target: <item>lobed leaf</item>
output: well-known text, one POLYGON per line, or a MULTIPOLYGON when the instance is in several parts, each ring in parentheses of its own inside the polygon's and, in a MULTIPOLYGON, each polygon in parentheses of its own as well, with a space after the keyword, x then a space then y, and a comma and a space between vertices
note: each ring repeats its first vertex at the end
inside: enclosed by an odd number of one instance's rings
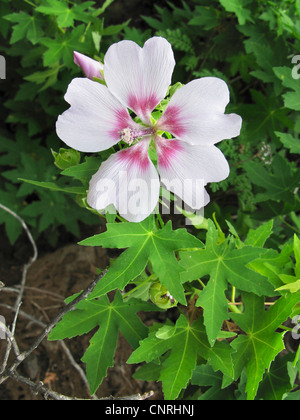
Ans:
POLYGON ((111 303, 107 296, 103 296, 96 300, 87 300, 82 301, 76 306, 76 310, 67 313, 51 332, 48 337, 49 340, 61 340, 66 338, 70 338, 87 333, 95 327, 99 327, 98 331, 94 334, 90 341, 90 344, 82 359, 86 363, 87 377, 92 395, 94 394, 106 375, 108 367, 113 366, 113 360, 119 331, 134 349, 138 346, 140 340, 147 336, 147 328, 136 314, 139 311, 150 311, 154 309, 154 305, 133 299, 128 302, 124 302, 120 293, 116 292, 114 299, 111 303))
POLYGON ((79 245, 90 246, 101 246, 111 248, 127 248, 113 264, 92 293, 91 298, 97 297, 117 288, 123 290, 126 285, 140 275, 145 269, 148 262, 150 262, 155 273, 158 277, 161 283, 166 286, 171 295, 178 301, 185 304, 186 302, 180 274, 184 270, 176 258, 175 251, 184 248, 203 247, 202 242, 190 234, 184 229, 172 230, 171 222, 168 222, 160 231, 155 227, 153 215, 140 223, 127 223, 107 224, 107 231, 103 233, 81 241, 79 245))
MULTIPOLYGON (((209 220, 205 249, 200 249, 191 253, 181 253, 181 264, 186 270, 181 274, 183 281, 192 281, 207 275, 211 276, 209 281, 197 300, 197 306, 203 307, 204 311, 204 321, 210 343, 214 344, 221 327, 224 320, 228 319, 228 302, 224 292, 228 289, 228 283, 240 290, 254 293, 260 296, 273 294, 273 288, 266 278, 249 268, 248 264, 261 256, 266 250, 256 247, 246 245, 239 249, 235 249, 234 243, 227 238, 223 243, 218 244, 218 231, 214 226, 213 222, 209 220)), ((251 235, 248 240, 251 242, 251 235)))
POLYGON ((264 298, 251 294, 243 293, 243 302, 245 306, 245 310, 243 314, 232 314, 231 316, 235 323, 244 331, 245 335, 239 335, 231 344, 232 348, 237 351, 232 356, 235 372, 235 380, 240 376, 244 367, 246 367, 247 377, 247 381, 246 390, 248 399, 252 400, 255 398, 259 385, 266 370, 270 369, 271 362, 274 360, 278 353, 284 349, 283 337, 284 333, 275 332, 278 327, 288 318, 295 304, 299 302, 300 296, 300 292, 278 299, 275 304, 266 311, 264 305, 264 298))
POLYGON ((155 331, 149 334, 149 336, 141 342, 139 347, 133 352, 127 363, 139 363, 145 361, 149 363, 169 351, 169 355, 162 363, 159 380, 162 381, 165 399, 175 399, 179 395, 180 391, 186 387, 191 377, 196 365, 198 355, 209 361, 214 370, 220 370, 228 376, 233 376, 233 369, 231 359, 231 351, 226 342, 217 342, 214 347, 211 347, 208 342, 202 318, 198 319, 190 326, 188 319, 181 315, 173 327, 174 332, 163 338, 158 338, 162 336, 155 331))

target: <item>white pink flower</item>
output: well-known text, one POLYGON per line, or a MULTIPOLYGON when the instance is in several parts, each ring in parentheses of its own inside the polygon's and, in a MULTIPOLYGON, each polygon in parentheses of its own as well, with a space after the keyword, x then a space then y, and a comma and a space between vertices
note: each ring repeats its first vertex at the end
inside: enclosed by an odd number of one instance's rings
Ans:
POLYGON ((128 147, 113 154, 101 165, 98 171, 91 179, 87 200, 90 206, 98 210, 104 209, 112 203, 122 216, 130 221, 138 222, 146 218, 155 208, 158 202, 161 184, 174 193, 193 209, 198 209, 209 203, 209 197, 204 187, 208 182, 219 182, 229 175, 229 166, 223 154, 214 144, 224 139, 229 139, 239 135, 242 121, 240 116, 233 114, 223 114, 229 101, 229 91, 225 82, 219 78, 207 77, 195 80, 178 89, 171 98, 162 116, 156 122, 150 114, 166 96, 170 84, 175 62, 171 46, 163 37, 153 37, 146 42, 143 48, 131 41, 122 41, 112 45, 108 50, 104 58, 104 78, 107 86, 84 78, 76 78, 69 84, 65 99, 72 106, 57 119, 57 134, 68 146, 83 152, 99 152, 109 148, 121 141, 127 143, 128 147), (157 168, 149 157, 149 145, 155 145, 157 156, 157 168), (171 140, 164 135, 164 131, 172 134, 171 140), (134 121, 132 112, 139 118, 139 123, 134 121))

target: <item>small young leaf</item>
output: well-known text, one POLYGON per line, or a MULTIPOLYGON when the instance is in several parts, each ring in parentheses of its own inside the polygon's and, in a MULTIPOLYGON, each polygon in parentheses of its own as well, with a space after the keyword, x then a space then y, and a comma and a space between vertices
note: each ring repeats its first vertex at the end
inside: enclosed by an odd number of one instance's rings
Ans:
MULTIPOLYGON (((300 279, 297 280, 296 277, 289 276, 295 279, 294 281, 286 284, 276 289, 276 291, 287 290, 291 293, 298 293, 296 292, 300 291, 300 279)), ((284 275, 279 275, 279 276, 283 281, 282 276, 284 275)))

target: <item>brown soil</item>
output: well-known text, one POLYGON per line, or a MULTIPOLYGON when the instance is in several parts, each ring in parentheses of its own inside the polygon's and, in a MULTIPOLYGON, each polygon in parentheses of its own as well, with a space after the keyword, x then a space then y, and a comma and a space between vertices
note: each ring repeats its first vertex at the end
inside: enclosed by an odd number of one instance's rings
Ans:
MULTIPOLYGON (((67 245, 42 256, 33 264, 28 273, 21 311, 46 324, 54 317, 63 306, 65 298, 80 291, 89 285, 95 276, 96 268, 105 268, 109 262, 109 257, 106 250, 100 248, 84 247, 77 245, 67 245)), ((84 398, 90 398, 85 385, 75 368, 70 362, 61 346, 58 342, 51 342, 44 340, 41 344, 24 363, 20 365, 18 372, 36 383, 41 381, 51 389, 57 392, 71 397, 84 398)), ((131 378, 138 366, 125 364, 133 349, 120 334, 115 357, 115 364, 113 368, 109 368, 107 376, 96 393, 97 397, 120 396, 125 396, 154 391, 153 399, 162 399, 161 386, 157 383, 147 383, 131 378)), ((33 400, 44 399, 39 395, 34 395, 28 387, 13 380, 7 380, 0 388, 0 400, 33 400)), ((21 351, 27 349, 41 331, 42 327, 20 315, 18 321, 15 335, 21 351)), ((1 267, 0 272, 0 281, 4 282, 7 286, 16 288, 20 283, 23 263, 21 257, 18 265, 8 260, 4 260, 0 250, 1 267)), ((75 360, 84 370, 85 366, 80 360, 89 344, 90 334, 65 341, 75 360)), ((13 318, 13 312, 2 305, 14 306, 17 293, 1 291, 0 296, 0 314, 5 317, 7 325, 11 325, 13 318)), ((0 340, 0 364, 3 357, 6 345, 4 340, 0 340)), ((22 249, 27 251, 27 261, 31 251, 29 246, 22 249)))

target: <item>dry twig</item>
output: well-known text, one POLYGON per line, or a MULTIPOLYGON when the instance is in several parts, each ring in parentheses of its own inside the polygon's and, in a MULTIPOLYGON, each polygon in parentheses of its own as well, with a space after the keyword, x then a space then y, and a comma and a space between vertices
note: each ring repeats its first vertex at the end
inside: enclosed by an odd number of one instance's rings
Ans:
MULTIPOLYGON (((11 338, 13 338, 15 333, 16 325, 19 312, 24 292, 27 275, 28 270, 32 264, 37 260, 38 254, 37 247, 29 229, 23 219, 10 209, 0 203, 0 208, 8 213, 18 220, 21 224, 32 246, 33 250, 33 254, 30 258, 27 264, 24 265, 22 273, 22 278, 20 288, 14 307, 15 311, 15 315, 13 321, 11 329, 11 338)), ((13 343, 16 341, 11 339, 7 343, 7 347, 2 366, 1 365, 0 373, 3 373, 7 365, 7 364, 13 343)))
MULTIPOLYGON (((14 306, 0 304, 0 306, 8 308, 15 313, 12 324, 11 330, 1 322, 1 329, 5 330, 7 343, 6 351, 2 365, 0 369, 0 384, 10 378, 27 385, 33 392, 42 394, 45 399, 51 398, 55 400, 80 400, 80 398, 74 398, 63 395, 49 389, 41 382, 37 384, 27 378, 17 373, 18 366, 28 358, 31 354, 41 343, 66 313, 74 309, 76 305, 90 294, 98 282, 105 274, 106 270, 96 277, 90 285, 78 296, 61 310, 53 320, 46 325, 42 322, 27 314, 20 309, 25 288, 26 288, 26 279, 28 270, 32 264, 36 261, 38 254, 37 247, 28 227, 21 217, 5 206, 0 203, 0 208, 15 217, 22 225, 33 248, 33 254, 28 263, 24 265, 22 273, 21 285, 13 288, 6 288, 4 284, 0 281, 0 291, 4 291, 17 293, 17 297, 14 306), (43 329, 32 345, 26 350, 21 353, 16 340, 15 335, 17 321, 19 314, 32 322, 40 325, 43 329), (15 354, 15 358, 8 368, 7 366, 9 357, 12 348, 15 354)), ((88 389, 88 383, 84 372, 74 359, 70 351, 64 342, 59 342, 71 363, 78 372, 84 382, 85 385, 88 389)), ((144 400, 152 396, 152 391, 143 395, 138 394, 125 397, 113 397, 101 398, 101 400, 144 400)), ((95 395, 92 399, 98 399, 95 395)))

